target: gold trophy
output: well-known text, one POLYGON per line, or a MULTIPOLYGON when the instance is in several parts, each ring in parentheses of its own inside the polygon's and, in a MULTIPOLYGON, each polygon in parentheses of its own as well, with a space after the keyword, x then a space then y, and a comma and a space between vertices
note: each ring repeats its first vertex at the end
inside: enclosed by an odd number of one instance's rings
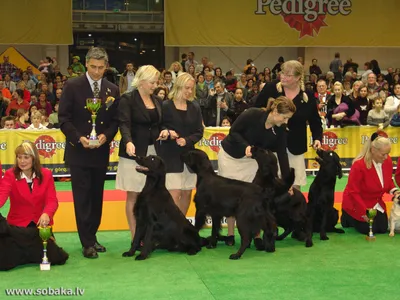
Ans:
POLYGON ((374 235, 372 227, 373 227, 373 221, 377 213, 377 210, 372 208, 373 209, 367 209, 366 212, 366 216, 368 217, 369 229, 369 233, 366 237, 366 240, 369 241, 375 241, 376 239, 376 237, 374 235))
POLYGON ((95 125, 98 110, 102 107, 102 103, 101 98, 87 98, 86 101, 86 107, 89 111, 91 113, 92 125, 92 130, 89 137, 89 145, 92 146, 98 146, 99 144, 99 140, 97 136, 96 129, 95 131, 96 123, 95 125))
POLYGON ((39 231, 39 235, 41 238, 43 242, 43 249, 44 255, 42 261, 42 262, 40 265, 40 270, 42 271, 46 271, 50 270, 50 262, 48 261, 47 252, 47 243, 48 239, 52 236, 52 227, 50 226, 42 227, 40 226, 38 227, 39 231))

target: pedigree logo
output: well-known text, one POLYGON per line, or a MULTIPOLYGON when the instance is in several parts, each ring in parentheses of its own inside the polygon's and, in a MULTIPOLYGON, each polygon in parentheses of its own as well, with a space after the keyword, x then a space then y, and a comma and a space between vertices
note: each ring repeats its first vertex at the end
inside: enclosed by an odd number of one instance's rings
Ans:
POLYGON ((120 141, 119 140, 115 141, 114 138, 110 144, 110 148, 109 155, 112 155, 115 150, 115 149, 119 149, 120 143, 120 141))
POLYGON ((348 138, 338 138, 336 134, 333 132, 328 131, 323 133, 322 144, 322 149, 326 151, 330 150, 332 151, 336 150, 338 145, 344 145, 348 144, 348 138))
POLYGON ((311 36, 318 35, 321 27, 326 27, 329 25, 325 21, 326 15, 335 16, 339 14, 345 16, 349 15, 352 11, 352 0, 257 0, 257 9, 255 12, 256 15, 266 15, 265 7, 268 7, 269 11, 272 15, 281 15, 286 23, 292 28, 300 32, 299 38, 303 38, 305 36, 311 36))
POLYGON ((53 137, 52 137, 48 135, 42 135, 37 138, 35 142, 34 142, 40 155, 44 157, 45 158, 49 158, 53 156, 56 152, 56 150, 60 150, 61 149, 65 150, 65 142, 56 142, 53 137))
POLYGON ((217 153, 219 152, 222 140, 227 136, 223 133, 219 132, 213 134, 207 139, 203 137, 199 142, 198 144, 199 146, 203 146, 210 147, 211 150, 217 153))

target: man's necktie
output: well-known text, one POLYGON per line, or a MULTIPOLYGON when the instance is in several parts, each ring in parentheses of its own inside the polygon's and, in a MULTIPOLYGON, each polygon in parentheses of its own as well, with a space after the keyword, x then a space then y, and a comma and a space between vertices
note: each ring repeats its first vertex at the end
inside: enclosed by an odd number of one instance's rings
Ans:
POLYGON ((98 83, 96 80, 93 84, 94 87, 93 92, 94 97, 97 98, 99 97, 100 92, 99 88, 98 83))

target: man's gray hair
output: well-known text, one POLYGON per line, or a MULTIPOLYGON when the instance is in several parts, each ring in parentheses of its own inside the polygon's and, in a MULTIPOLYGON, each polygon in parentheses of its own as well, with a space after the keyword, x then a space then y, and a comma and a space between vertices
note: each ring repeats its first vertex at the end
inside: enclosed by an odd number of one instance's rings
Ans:
POLYGON ((223 81, 219 79, 218 79, 214 81, 214 87, 216 84, 220 84, 222 88, 225 88, 225 85, 223 81))
POLYGON ((87 63, 90 59, 103 60, 105 60, 106 65, 108 62, 108 56, 106 51, 105 50, 105 49, 98 47, 92 47, 88 52, 85 58, 87 63))

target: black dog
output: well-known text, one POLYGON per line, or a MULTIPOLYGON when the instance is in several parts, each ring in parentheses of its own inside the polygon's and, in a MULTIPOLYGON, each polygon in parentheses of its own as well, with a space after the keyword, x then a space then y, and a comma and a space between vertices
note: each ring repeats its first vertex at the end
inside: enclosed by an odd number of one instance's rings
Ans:
POLYGON ((333 207, 334 203, 334 198, 336 179, 336 175, 340 179, 343 175, 339 157, 335 152, 318 149, 316 160, 320 165, 318 173, 310 187, 308 198, 309 199, 308 206, 308 212, 313 227, 313 231, 319 230, 321 240, 328 240, 326 232, 344 233, 343 229, 336 229, 335 226, 338 220, 338 211, 333 207))
POLYGON ((194 255, 201 250, 202 240, 194 227, 186 218, 175 204, 172 197, 165 186, 166 169, 163 160, 157 156, 150 155, 146 157, 136 157, 136 161, 140 166, 136 167, 136 170, 146 175, 146 182, 142 191, 138 196, 134 209, 134 213, 136 220, 136 230, 133 242, 130 250, 122 255, 125 256, 133 256, 139 248, 141 240, 144 243, 140 254, 134 259, 139 260, 145 260, 151 252, 157 247, 159 249, 166 249, 170 251, 185 252, 190 255, 194 255))
POLYGON ((215 248, 217 243, 221 226, 221 220, 223 216, 228 217, 232 216, 236 218, 237 226, 241 239, 241 246, 237 253, 231 255, 229 259, 239 259, 251 242, 251 238, 261 231, 259 230, 264 230, 264 245, 267 252, 275 252, 275 238, 276 226, 274 218, 269 209, 269 199, 263 189, 255 184, 229 179, 215 174, 210 161, 206 153, 197 149, 191 150, 181 155, 184 162, 190 168, 197 174, 196 194, 194 200, 196 206, 195 227, 199 230, 203 227, 207 213, 212 219, 212 234, 210 238, 208 248, 215 248))
POLYGON ((309 224, 309 219, 307 216, 307 203, 303 194, 296 189, 293 189, 293 195, 291 195, 287 192, 294 182, 294 170, 292 167, 289 177, 284 180, 278 177, 278 169, 277 158, 271 151, 262 149, 257 147, 252 147, 251 151, 253 159, 257 160, 258 169, 255 177, 253 183, 257 184, 266 189, 273 197, 271 208, 273 215, 275 216, 277 225, 284 228, 284 233, 276 238, 278 240, 282 240, 288 235, 295 230, 295 234, 292 236, 297 236, 298 240, 306 240, 306 247, 310 247, 313 245, 312 240, 312 235, 309 224))
MULTIPOLYGON (((20 265, 29 264, 39 264, 42 262, 43 254, 43 242, 39 235, 39 230, 35 227, 18 227, 9 225, 4 217, 0 213, 0 271, 6 271, 12 269, 20 265)), ((69 256, 62 248, 58 247, 53 239, 49 239, 47 245, 47 256, 51 265, 64 265, 69 256)))

